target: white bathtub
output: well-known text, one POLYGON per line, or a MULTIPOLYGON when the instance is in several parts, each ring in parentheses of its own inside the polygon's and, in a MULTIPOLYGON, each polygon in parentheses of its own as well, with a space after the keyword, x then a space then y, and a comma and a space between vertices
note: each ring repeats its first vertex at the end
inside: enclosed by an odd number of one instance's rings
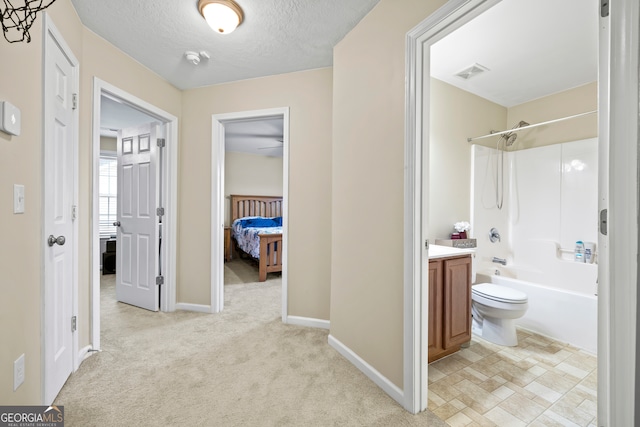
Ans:
POLYGON ((593 354, 597 354, 597 296, 563 290, 517 279, 517 272, 508 268, 498 266, 490 269, 482 270, 476 274, 475 283, 493 283, 515 289, 527 294, 529 307, 527 313, 515 322, 519 327, 575 346, 593 354), (495 275, 496 271, 500 271, 500 275, 495 275))

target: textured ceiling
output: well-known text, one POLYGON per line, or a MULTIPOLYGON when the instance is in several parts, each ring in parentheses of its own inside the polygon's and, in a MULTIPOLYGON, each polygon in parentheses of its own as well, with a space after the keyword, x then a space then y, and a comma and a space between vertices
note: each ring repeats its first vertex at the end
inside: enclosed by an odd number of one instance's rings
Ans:
POLYGON ((232 33, 225 35, 215 33, 198 12, 196 0, 71 0, 84 25, 180 89, 187 89, 226 82, 331 66, 334 47, 380 0, 235 0, 244 11, 244 22, 232 33), (186 51, 207 51, 212 58, 195 66, 187 61, 184 55, 186 51))
MULTIPOLYGON (((332 66, 332 47, 341 40, 380 0, 236 0, 244 10, 245 20, 232 34, 220 35, 213 32, 198 12, 196 0, 72 0, 84 25, 182 90, 219 83, 303 70, 332 66), (186 50, 209 52, 211 58, 195 66, 183 58, 186 50)), ((434 45, 431 52, 431 76, 508 107, 597 80, 598 0, 505 0, 434 45), (468 81, 453 75, 475 63, 486 67, 490 70, 468 81)), ((265 132, 269 124, 247 123, 248 129, 233 129, 226 136, 233 146, 253 147, 254 153, 267 154, 261 147, 275 145, 265 137, 257 137, 251 142, 233 138, 233 134, 265 132)), ((110 118, 117 117, 132 125, 114 103, 103 108, 102 127, 122 128, 110 118)), ((277 140, 282 131, 274 128, 270 137, 277 140)))

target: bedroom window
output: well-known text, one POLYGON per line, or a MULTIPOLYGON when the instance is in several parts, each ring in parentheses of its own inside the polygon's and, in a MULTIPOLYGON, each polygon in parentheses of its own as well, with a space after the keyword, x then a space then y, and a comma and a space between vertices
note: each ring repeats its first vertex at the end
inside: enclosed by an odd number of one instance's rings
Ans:
POLYGON ((113 155, 105 155, 103 153, 100 157, 99 184, 99 230, 101 238, 109 238, 116 235, 116 228, 113 224, 117 219, 117 158, 113 155))

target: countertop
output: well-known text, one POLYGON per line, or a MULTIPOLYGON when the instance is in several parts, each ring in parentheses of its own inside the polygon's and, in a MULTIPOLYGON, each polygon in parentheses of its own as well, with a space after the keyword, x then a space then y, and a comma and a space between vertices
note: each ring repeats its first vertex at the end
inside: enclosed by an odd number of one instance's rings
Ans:
POLYGON ((429 259, 438 259, 443 258, 460 256, 474 254, 475 252, 475 248, 457 248, 432 244, 429 244, 429 259))

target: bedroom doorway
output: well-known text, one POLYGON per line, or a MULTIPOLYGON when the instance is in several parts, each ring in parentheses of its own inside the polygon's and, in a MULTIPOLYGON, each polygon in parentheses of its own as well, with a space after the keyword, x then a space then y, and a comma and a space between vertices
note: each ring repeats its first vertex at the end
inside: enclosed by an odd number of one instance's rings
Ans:
MULTIPOLYGON (((161 171, 158 186, 161 190, 158 195, 163 211, 161 217, 161 242, 159 251, 159 261, 163 282, 159 290, 160 298, 159 311, 175 311, 176 238, 178 125, 176 117, 120 89, 94 77, 93 94, 93 147, 92 151, 93 169, 92 200, 91 259, 91 349, 96 350, 101 348, 100 330, 102 265, 103 258, 108 267, 117 257, 103 257, 103 253, 108 253, 107 241, 115 242, 116 227, 109 215, 110 211, 103 209, 108 196, 117 197, 117 193, 113 194, 102 194, 100 183, 111 180, 117 182, 116 163, 116 142, 101 136, 112 129, 121 129, 151 121, 162 123, 164 146, 156 162, 161 171), (110 170, 109 174, 115 176, 103 176, 104 170, 110 170), (101 113, 108 111, 109 119, 101 113)), ((111 244, 111 250, 118 251, 117 245, 111 244)), ((153 214, 161 213, 154 206, 153 214)), ((112 213, 116 213, 115 207, 112 213)))
MULTIPOLYGON (((280 253, 281 264, 278 268, 263 271, 259 280, 263 280, 268 271, 281 271, 282 287, 282 318, 286 323, 287 313, 287 268, 288 192, 289 156, 289 108, 279 108, 213 115, 212 160, 212 170, 211 267, 211 313, 217 313, 224 309, 225 261, 238 265, 247 261, 239 262, 230 242, 232 219, 231 194, 250 195, 256 199, 270 199, 269 203, 279 203, 278 211, 282 217, 282 244, 274 246, 280 253)), ((244 265, 239 266, 250 276, 258 277, 258 271, 263 270, 265 257, 259 257, 257 252, 250 258, 255 258, 256 266, 244 265)), ((259 216, 277 216, 267 212, 259 216)), ((241 216, 253 216, 252 212, 241 216)))

